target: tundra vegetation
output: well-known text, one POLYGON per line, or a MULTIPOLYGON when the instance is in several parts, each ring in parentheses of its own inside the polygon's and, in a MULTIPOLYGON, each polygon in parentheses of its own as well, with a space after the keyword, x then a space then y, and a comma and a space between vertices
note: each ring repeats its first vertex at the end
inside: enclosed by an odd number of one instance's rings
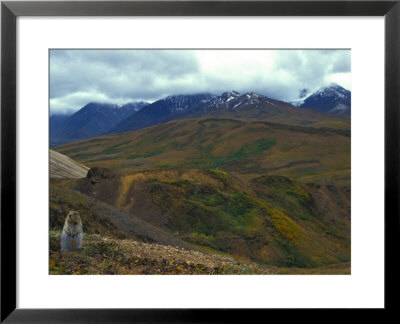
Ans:
POLYGON ((350 119, 316 118, 311 125, 293 119, 284 124, 277 116, 270 120, 251 119, 251 110, 244 110, 240 116, 214 116, 179 119, 135 131, 92 138, 54 147, 56 151, 91 169, 87 177, 76 179, 50 178, 50 273, 55 274, 277 274, 323 274, 328 273, 345 274, 350 272, 350 119), (59 253, 59 235, 67 210, 79 210, 84 227, 85 237, 82 249, 72 253, 59 253))

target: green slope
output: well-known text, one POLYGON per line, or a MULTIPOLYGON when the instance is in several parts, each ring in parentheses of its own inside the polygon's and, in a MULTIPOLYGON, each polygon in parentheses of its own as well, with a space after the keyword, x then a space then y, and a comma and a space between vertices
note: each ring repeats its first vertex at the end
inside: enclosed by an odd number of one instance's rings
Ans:
POLYGON ((243 115, 233 118, 201 118, 177 120, 133 132, 104 136, 60 146, 54 149, 90 167, 104 167, 112 170, 99 175, 73 182, 64 183, 66 189, 81 193, 115 208, 164 232, 195 247, 229 254, 263 264, 293 268, 297 267, 310 268, 339 264, 348 264, 350 257, 350 127, 348 119, 324 119, 317 116, 310 125, 304 125, 255 120, 243 115))
POLYGON ((115 175, 111 178, 82 179, 74 188, 85 193, 173 234, 177 237, 197 246, 201 246, 271 265, 293 267, 313 267, 350 261, 349 205, 348 193, 342 189, 331 190, 324 186, 316 186, 304 185, 286 177, 266 176, 254 180, 253 184, 247 185, 219 170, 202 171, 190 170, 160 170, 138 172, 123 176, 115 175), (336 212, 333 216, 324 207, 332 203, 336 208, 336 212), (337 195, 341 195, 341 200, 337 200, 337 195))
POLYGON ((187 119, 170 122, 138 131, 108 136, 99 137, 62 146, 54 149, 90 167, 103 166, 124 173, 141 170, 177 168, 204 170, 218 168, 232 173, 247 182, 258 175, 269 174, 285 175, 307 182, 329 183, 333 179, 349 187, 350 177, 350 134, 348 130, 332 128, 321 128, 294 126, 265 122, 224 119, 187 119))

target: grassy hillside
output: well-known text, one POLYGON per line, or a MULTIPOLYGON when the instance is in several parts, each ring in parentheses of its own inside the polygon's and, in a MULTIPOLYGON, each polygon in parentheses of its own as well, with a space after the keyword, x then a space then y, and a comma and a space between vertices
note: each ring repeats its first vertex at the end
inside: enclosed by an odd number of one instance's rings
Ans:
POLYGON ((315 268, 283 268, 263 266, 256 263, 242 260, 226 255, 205 253, 151 243, 145 243, 129 239, 118 239, 92 234, 85 234, 83 248, 77 252, 59 253, 60 235, 58 231, 50 231, 49 273, 53 275, 63 275, 67 274, 78 275, 83 274, 87 275, 92 274, 166 274, 170 275, 181 274, 196 274, 200 275, 219 274, 350 274, 350 263, 345 263, 315 268))
POLYGON ((55 231, 50 231, 49 273, 55 275, 71 274, 75 275, 104 274, 116 274, 120 275, 129 274, 204 274, 273 274, 277 272, 269 267, 246 261, 242 261, 226 255, 205 253, 197 251, 192 251, 177 247, 161 245, 154 243, 146 243, 130 239, 118 239, 92 234, 85 235, 82 249, 74 252, 64 253, 59 253, 60 233, 55 231))
MULTIPOLYGON (((309 112, 315 119, 301 126, 299 119, 292 124, 253 120, 242 108, 238 119, 214 118, 181 119, 137 131, 99 137, 59 146, 54 149, 91 168, 87 177, 79 180, 53 179, 51 183, 50 200, 51 229, 61 229, 66 208, 78 210, 83 214, 85 233, 101 235, 100 240, 107 236, 115 240, 126 238, 149 243, 178 247, 207 254, 225 255, 248 262, 270 267, 277 273, 293 273, 297 268, 308 269, 297 273, 348 273, 350 264, 350 138, 349 121, 344 118, 320 119, 318 113, 309 112)), ((85 262, 85 256, 78 254, 80 262, 85 262)), ((132 271, 123 266, 121 273, 132 271)), ((94 267, 89 273, 102 271, 94 267)), ((278 117, 276 110, 269 118, 278 117)))
POLYGON ((264 176, 255 179, 248 185, 220 170, 201 171, 200 170, 170 170, 141 171, 126 175, 109 175, 105 178, 100 175, 75 182, 72 187, 88 196, 106 203, 134 217, 163 230, 195 247, 200 247, 227 253, 264 264, 283 266, 313 267, 350 261, 350 241, 349 194, 346 190, 335 187, 303 184, 282 176, 264 176), (335 207, 327 209, 326 205, 335 207))
POLYGON ((171 245, 189 249, 194 249, 191 245, 186 243, 173 235, 143 220, 95 198, 73 189, 80 182, 76 180, 60 179, 51 179, 50 184, 50 193, 49 200, 50 208, 49 212, 50 216, 50 229, 61 232, 66 216, 70 210, 79 211, 83 224, 83 229, 86 234, 96 234, 116 238, 133 238, 145 242, 156 242, 162 244, 171 245))
POLYGON ((330 183, 333 179, 336 184, 350 186, 350 133, 348 129, 343 129, 324 127, 320 128, 300 126, 294 126, 264 122, 227 119, 187 119, 170 122, 138 131, 108 136, 104 136, 57 147, 55 149, 90 167, 101 166, 123 173, 155 169, 196 169, 205 170, 217 168, 226 171, 247 182, 255 177, 265 174, 285 175, 304 182, 330 183))

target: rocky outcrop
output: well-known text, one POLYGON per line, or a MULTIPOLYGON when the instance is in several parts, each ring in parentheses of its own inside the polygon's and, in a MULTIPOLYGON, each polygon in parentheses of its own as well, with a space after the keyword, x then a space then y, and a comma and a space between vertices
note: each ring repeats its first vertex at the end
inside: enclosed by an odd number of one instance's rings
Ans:
POLYGON ((92 167, 87 173, 87 177, 89 180, 97 182, 101 180, 102 179, 111 179, 115 178, 116 175, 109 169, 101 167, 92 167))
POLYGON ((83 165, 78 163, 72 159, 65 155, 57 152, 53 150, 50 150, 49 161, 50 174, 50 178, 84 178, 87 174, 89 168, 83 165))

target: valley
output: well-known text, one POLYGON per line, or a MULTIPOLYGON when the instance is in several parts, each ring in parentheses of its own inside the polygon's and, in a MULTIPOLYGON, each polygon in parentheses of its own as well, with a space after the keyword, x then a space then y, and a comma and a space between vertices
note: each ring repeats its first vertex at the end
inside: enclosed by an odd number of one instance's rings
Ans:
POLYGON ((298 108, 289 104, 249 92, 242 95, 235 92, 214 96, 203 94, 189 99, 182 96, 169 96, 161 103, 147 105, 121 122, 125 127, 111 129, 108 133, 51 147, 54 153, 72 160, 74 168, 79 167, 79 174, 57 173, 55 165, 50 171, 50 272, 54 274, 74 273, 81 274, 126 274, 147 273, 160 274, 287 274, 350 273, 351 251, 351 141, 350 116, 343 114, 329 114, 312 109, 298 108), (57 254, 58 231, 62 226, 67 210, 79 210, 84 226, 87 247, 68 256, 69 264, 57 254), (158 253, 164 249, 169 256, 163 257, 158 253), (199 255, 198 263, 192 256, 199 255), (97 255, 91 258, 90 251, 97 255), (106 263, 111 267, 99 266, 106 263))

